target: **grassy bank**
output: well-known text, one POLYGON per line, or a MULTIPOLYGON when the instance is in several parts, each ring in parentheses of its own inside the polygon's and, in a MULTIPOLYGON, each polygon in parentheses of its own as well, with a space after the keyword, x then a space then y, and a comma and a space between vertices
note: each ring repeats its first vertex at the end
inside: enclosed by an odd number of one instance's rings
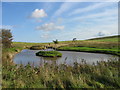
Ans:
POLYGON ((84 47, 61 47, 56 50, 69 51, 75 51, 82 52, 80 51, 84 52, 88 52, 101 53, 111 54, 118 55, 120 56, 120 50, 116 49, 108 49, 98 48, 84 47))

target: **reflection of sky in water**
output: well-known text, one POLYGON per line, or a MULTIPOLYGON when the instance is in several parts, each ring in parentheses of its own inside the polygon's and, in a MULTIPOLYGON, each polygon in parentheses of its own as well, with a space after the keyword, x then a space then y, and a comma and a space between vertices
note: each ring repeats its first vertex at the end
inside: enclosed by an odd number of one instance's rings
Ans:
POLYGON ((103 54, 93 53, 80 52, 66 51, 58 51, 62 53, 62 57, 56 58, 52 58, 48 57, 50 58, 36 56, 35 53, 39 51, 40 50, 30 50, 24 49, 26 50, 21 50, 23 51, 15 55, 14 60, 15 63, 18 64, 23 64, 25 65, 29 63, 34 65, 37 66, 41 65, 45 63, 50 63, 50 64, 54 63, 58 64, 62 64, 66 63, 68 65, 73 65, 74 62, 82 63, 81 62, 83 59, 87 61, 86 62, 89 64, 93 64, 91 63, 99 61, 104 61, 111 60, 109 59, 115 57, 112 55, 103 54))

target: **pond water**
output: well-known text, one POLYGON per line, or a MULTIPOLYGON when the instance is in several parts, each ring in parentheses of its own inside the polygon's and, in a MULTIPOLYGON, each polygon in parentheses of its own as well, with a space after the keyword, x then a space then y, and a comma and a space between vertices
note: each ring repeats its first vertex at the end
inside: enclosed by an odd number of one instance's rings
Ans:
MULTIPOLYGON (((59 64, 63 64, 72 65, 75 63, 73 62, 81 63, 83 59, 87 62, 85 63, 92 64, 94 63, 92 62, 96 63, 98 61, 106 61, 112 59, 118 59, 118 57, 113 55, 106 54, 94 53, 81 52, 67 51, 58 51, 62 53, 62 57, 56 58, 44 57, 36 56, 35 53, 41 50, 31 50, 25 49, 23 50, 19 53, 15 55, 14 59, 14 63, 17 64, 21 64, 25 65, 29 63, 32 65, 37 66, 45 64, 43 63, 48 63, 52 64, 50 63, 55 63, 59 65, 59 64)), ((50 50, 49 48, 47 51, 50 50)))

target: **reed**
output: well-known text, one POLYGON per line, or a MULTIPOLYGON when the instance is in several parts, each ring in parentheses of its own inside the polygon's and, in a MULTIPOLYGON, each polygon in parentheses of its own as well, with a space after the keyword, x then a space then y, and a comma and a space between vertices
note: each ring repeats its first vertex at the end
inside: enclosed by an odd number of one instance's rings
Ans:
POLYGON ((118 68, 120 65, 120 61, 117 61, 115 58, 114 60, 110 60, 107 62, 102 61, 97 63, 97 65, 93 64, 94 65, 85 64, 87 63, 83 60, 81 64, 79 64, 75 62, 73 66, 69 66, 65 64, 57 65, 55 63, 51 64, 45 63, 41 66, 37 67, 32 66, 28 63, 29 64, 25 66, 21 65, 9 64, 10 65, 6 64, 9 63, 9 60, 6 60, 7 63, 2 66, 2 87, 5 88, 64 88, 62 89, 71 88, 120 88, 120 74, 117 73, 119 73, 118 68))

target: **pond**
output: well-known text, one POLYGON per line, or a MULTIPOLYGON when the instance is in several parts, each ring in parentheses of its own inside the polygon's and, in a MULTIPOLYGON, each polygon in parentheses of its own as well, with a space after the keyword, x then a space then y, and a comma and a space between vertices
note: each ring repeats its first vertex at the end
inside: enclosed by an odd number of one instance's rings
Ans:
MULTIPOLYGON (((92 62, 96 63, 98 61, 107 61, 111 59, 118 59, 118 57, 113 55, 107 54, 94 53, 82 52, 66 51, 58 51, 62 53, 62 57, 56 58, 44 57, 36 56, 35 53, 41 50, 31 50, 25 49, 23 50, 19 53, 15 55, 14 59, 14 63, 17 64, 21 64, 25 65, 29 63, 32 65, 37 66, 45 64, 43 63, 48 63, 52 64, 50 63, 55 63, 59 65, 59 64, 63 64, 72 65, 75 63, 73 62, 81 63, 83 59, 87 62, 85 63, 92 64, 94 63, 92 62)), ((46 51, 50 50, 52 49, 49 49, 46 51)))

